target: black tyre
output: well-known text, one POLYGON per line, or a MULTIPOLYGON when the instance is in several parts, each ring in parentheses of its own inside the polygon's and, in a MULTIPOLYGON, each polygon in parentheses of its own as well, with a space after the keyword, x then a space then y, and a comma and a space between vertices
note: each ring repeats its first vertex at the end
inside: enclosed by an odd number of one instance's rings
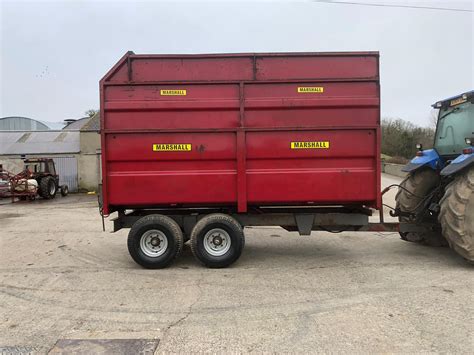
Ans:
MULTIPOLYGON (((403 212, 415 212, 423 198, 435 188, 440 182, 440 177, 436 172, 428 168, 417 171, 408 175, 402 182, 396 196, 396 207, 400 209, 403 212)), ((442 236, 441 232, 432 231, 430 232, 400 232, 401 238, 406 241, 433 246, 448 246, 446 239, 442 236)), ((408 217, 403 216, 399 217, 399 222, 414 222, 408 217)))
POLYGON ((60 189, 61 195, 62 196, 64 197, 67 196, 69 191, 68 190, 68 186, 66 185, 62 185, 60 189))
POLYGON ((128 236, 128 249, 131 256, 136 263, 146 268, 153 269, 158 269, 167 267, 181 252, 183 245, 183 236, 180 226, 172 219, 163 215, 148 215, 138 220, 132 227, 128 236))
POLYGON ((455 178, 448 186, 443 197, 440 202, 440 213, 438 219, 441 225, 443 234, 448 241, 451 248, 470 262, 474 262, 474 167, 472 167, 455 178))
POLYGON ((51 199, 55 198, 57 191, 57 187, 55 179, 51 176, 47 176, 42 178, 39 184, 39 195, 44 198, 47 199, 51 199))
POLYGON ((190 241, 192 253, 201 263, 210 268, 221 268, 229 266, 239 258, 242 252, 245 243, 245 239, 242 226, 232 217, 224 214, 211 214, 199 220, 191 232, 190 241))

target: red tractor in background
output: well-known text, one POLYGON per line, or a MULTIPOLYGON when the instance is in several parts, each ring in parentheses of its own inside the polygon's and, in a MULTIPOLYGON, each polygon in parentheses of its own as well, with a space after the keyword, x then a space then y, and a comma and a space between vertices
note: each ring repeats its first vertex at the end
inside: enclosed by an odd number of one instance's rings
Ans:
POLYGON ((3 169, 2 165, 0 165, 0 198, 11 198, 13 203, 16 198, 22 200, 35 200, 38 195, 45 199, 53 199, 59 189, 62 196, 68 195, 68 185, 59 185, 59 176, 56 172, 54 160, 50 158, 33 158, 24 160, 24 169, 19 173, 15 174, 3 169))
POLYGON ((56 172, 54 160, 50 158, 33 158, 24 160, 25 165, 24 170, 30 172, 30 179, 36 180, 38 184, 38 195, 46 199, 50 199, 54 198, 59 188, 62 196, 66 196, 68 193, 68 185, 59 185, 59 176, 56 172))

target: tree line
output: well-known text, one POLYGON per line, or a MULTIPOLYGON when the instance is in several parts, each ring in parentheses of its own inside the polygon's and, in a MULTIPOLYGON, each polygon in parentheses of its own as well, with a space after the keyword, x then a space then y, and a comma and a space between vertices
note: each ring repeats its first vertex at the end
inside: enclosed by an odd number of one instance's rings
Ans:
POLYGON ((432 148, 433 144, 435 131, 434 128, 423 127, 419 127, 410 122, 405 121, 401 119, 396 119, 386 118, 382 120, 381 128, 382 130, 382 145, 381 147, 382 153, 391 157, 393 162, 398 162, 403 163, 403 160, 410 159, 416 155, 416 143, 421 143, 424 149, 432 148))

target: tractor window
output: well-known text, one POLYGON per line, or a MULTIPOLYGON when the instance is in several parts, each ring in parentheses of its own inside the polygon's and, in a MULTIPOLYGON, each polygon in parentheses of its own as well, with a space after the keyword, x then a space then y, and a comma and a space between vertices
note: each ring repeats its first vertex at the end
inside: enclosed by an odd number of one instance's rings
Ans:
POLYGON ((452 107, 440 109, 437 129, 434 146, 440 155, 456 155, 461 154, 462 149, 466 147, 465 138, 469 138, 474 137, 474 104, 469 102, 452 107))
POLYGON ((49 161, 48 164, 48 169, 50 174, 55 175, 56 175, 54 162, 53 161, 49 161))
POLYGON ((25 164, 25 169, 27 169, 32 173, 37 173, 42 171, 40 164, 41 163, 31 163, 26 165, 25 164))

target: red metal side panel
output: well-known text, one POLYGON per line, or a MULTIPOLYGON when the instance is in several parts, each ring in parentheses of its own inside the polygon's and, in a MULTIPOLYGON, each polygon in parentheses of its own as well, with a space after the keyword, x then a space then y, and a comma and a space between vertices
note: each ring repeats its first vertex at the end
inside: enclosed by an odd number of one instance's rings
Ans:
POLYGON ((377 53, 331 53, 194 55, 176 56, 136 55, 129 53, 101 80, 101 107, 104 214, 121 208, 186 205, 204 206, 225 205, 245 213, 248 205, 301 204, 359 204, 380 207, 380 113, 377 53), (292 142, 329 142, 325 149, 292 149, 292 142), (156 144, 180 144, 190 148, 180 151, 153 149, 156 144), (310 93, 304 88, 317 88, 310 93))
POLYGON ((253 59, 248 57, 229 57, 223 61, 220 57, 212 58, 196 58, 192 57, 162 58, 158 60, 151 58, 149 59, 136 56, 132 62, 131 68, 134 80, 138 82, 161 81, 194 81, 198 80, 205 81, 230 80, 251 80, 253 77, 253 59))
POLYGON ((351 130, 347 129, 341 130, 317 130, 262 132, 248 132, 247 137, 247 164, 248 202, 256 204, 283 203, 325 203, 336 204, 369 203, 376 199, 375 178, 376 165, 374 158, 376 147, 376 137, 375 130, 365 129, 351 130), (323 141, 331 143, 329 149, 290 149, 291 142, 316 142, 323 141))
POLYGON ((104 104, 107 115, 104 128, 112 130, 174 129, 178 128, 189 129, 205 129, 234 128, 238 126, 239 118, 239 84, 218 85, 206 84, 182 85, 136 85, 110 86, 105 89, 106 98, 104 104), (186 96, 160 96, 161 90, 186 90, 186 96))
POLYGON ((377 125, 379 100, 378 95, 378 85, 374 82, 306 82, 304 83, 262 83, 249 84, 245 85, 245 106, 246 110, 245 121, 247 127, 268 127, 272 128, 281 127, 364 127, 377 125), (324 92, 320 94, 302 94, 297 91, 299 87, 324 87, 324 92))
POLYGON ((304 83, 258 83, 246 85, 245 93, 246 111, 246 126, 257 128, 272 128, 271 132, 247 132, 247 168, 248 200, 249 204, 296 203, 369 204, 377 198, 376 175, 376 159, 377 155, 376 128, 379 117, 378 86, 376 82, 308 82, 304 83), (291 142, 322 142, 329 142, 329 149, 291 149, 291 142), (298 87, 322 87, 324 92, 312 94, 298 92, 298 87))
POLYGON ((256 80, 266 80, 279 79, 283 77, 286 79, 310 79, 314 78, 323 79, 365 79, 369 78, 373 79, 378 77, 378 57, 371 55, 337 55, 324 55, 320 56, 316 55, 302 56, 259 56, 256 61, 257 74, 256 80))
POLYGON ((115 205, 142 206, 165 204, 188 203, 196 204, 205 203, 234 203, 236 198, 236 167, 235 158, 236 154, 235 133, 226 133, 135 133, 110 135, 106 138, 105 147, 108 153, 108 185, 109 203, 115 205), (157 143, 176 144, 191 144, 194 149, 190 151, 153 151, 152 146, 157 143))

